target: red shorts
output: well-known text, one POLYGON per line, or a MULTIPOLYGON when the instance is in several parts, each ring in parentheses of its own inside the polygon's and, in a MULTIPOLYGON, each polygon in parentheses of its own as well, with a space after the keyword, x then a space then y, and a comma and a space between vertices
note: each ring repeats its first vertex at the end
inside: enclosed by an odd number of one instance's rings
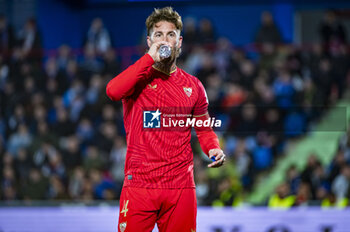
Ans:
POLYGON ((152 189, 129 187, 124 187, 121 194, 119 215, 118 232, 152 232, 156 222, 160 232, 195 232, 196 228, 196 222, 197 206, 195 188, 181 189, 152 189))

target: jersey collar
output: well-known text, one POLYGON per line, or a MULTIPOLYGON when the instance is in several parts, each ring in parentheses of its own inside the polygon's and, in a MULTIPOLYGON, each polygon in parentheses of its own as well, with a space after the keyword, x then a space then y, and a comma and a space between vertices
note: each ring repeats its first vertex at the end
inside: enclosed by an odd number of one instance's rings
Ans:
POLYGON ((162 72, 160 73, 164 74, 168 76, 171 76, 171 74, 177 71, 177 66, 174 67, 176 68, 169 73, 167 73, 155 67, 154 66, 153 64, 152 68, 159 72, 162 72))

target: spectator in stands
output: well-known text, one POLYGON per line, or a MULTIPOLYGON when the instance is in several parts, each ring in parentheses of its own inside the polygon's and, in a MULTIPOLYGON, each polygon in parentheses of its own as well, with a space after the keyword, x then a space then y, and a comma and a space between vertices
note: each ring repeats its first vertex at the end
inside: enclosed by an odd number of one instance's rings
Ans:
POLYGON ((267 106, 261 105, 260 106, 260 110, 264 112, 263 119, 264 120, 261 124, 260 126, 262 131, 268 131, 269 133, 281 135, 281 134, 283 131, 281 116, 281 110, 279 110, 275 108, 269 108, 271 107, 264 108, 267 106))
POLYGON ((26 22, 23 28, 20 32, 18 38, 18 45, 21 49, 22 54, 28 59, 33 61, 40 62, 41 62, 42 56, 42 42, 41 35, 37 27, 37 23, 35 19, 31 18, 26 21, 26 22))
POLYGON ((106 27, 105 27, 101 18, 94 18, 87 33, 84 45, 84 47, 90 47, 99 55, 103 55, 111 46, 112 41, 109 33, 106 27))
POLYGON ((348 129, 346 133, 340 138, 339 145, 339 149, 343 151, 344 153, 344 158, 346 159, 347 163, 350 163, 350 129, 348 129))
POLYGON ((328 105, 329 103, 329 98, 331 93, 331 89, 332 85, 331 86, 332 80, 332 65, 329 59, 325 58, 319 61, 318 67, 314 72, 312 77, 315 84, 317 88, 316 95, 318 100, 319 99, 317 102, 322 105, 328 105))
POLYGON ((15 44, 15 38, 12 26, 8 24, 8 23, 7 19, 5 15, 0 15, 0 54, 2 54, 4 60, 8 60, 11 54, 13 48, 15 44))
POLYGON ((208 176, 206 172, 205 165, 202 158, 200 154, 194 154, 193 161, 194 169, 196 174, 194 176, 196 184, 196 193, 198 204, 207 205, 211 205, 211 202, 207 199, 210 197, 209 194, 210 188, 209 183, 208 176))
POLYGON ((95 75, 93 75, 90 81, 89 86, 86 92, 85 93, 85 97, 88 105, 95 105, 101 102, 101 96, 104 91, 103 90, 103 80, 101 76, 97 74, 95 75))
POLYGON ((32 141, 32 136, 27 127, 25 124, 20 124, 17 129, 16 133, 12 134, 10 138, 9 139, 7 146, 9 152, 16 156, 17 156, 18 149, 30 147, 29 146, 32 141))
POLYGON ((67 200, 69 196, 68 195, 64 185, 62 181, 58 176, 54 175, 53 174, 50 178, 48 190, 48 198, 54 200, 67 200))
POLYGON ((225 93, 224 92, 225 95, 222 100, 221 105, 221 106, 226 107, 237 107, 244 103, 247 97, 247 92, 239 85, 235 83, 229 82, 228 82, 225 87, 224 89, 225 93))
POLYGON ((301 174, 301 178, 302 182, 303 182, 307 183, 311 185, 312 183, 313 174, 316 168, 320 166, 318 165, 321 165, 319 160, 318 159, 316 154, 312 153, 311 153, 308 158, 306 166, 304 170, 301 174))
POLYGON ((295 197, 295 201, 294 206, 303 206, 308 205, 309 202, 312 198, 311 190, 310 189, 310 185, 307 183, 302 183, 300 184, 295 197))
POLYGON ((259 171, 264 170, 268 168, 273 164, 274 152, 275 142, 276 140, 274 136, 269 134, 265 132, 261 132, 257 133, 257 145, 252 153, 253 157, 254 168, 259 171))
POLYGON ((347 197, 350 185, 349 183, 350 181, 350 166, 348 165, 344 165, 341 169, 341 173, 335 178, 333 183, 332 186, 332 190, 335 195, 337 200, 340 200, 345 198, 346 197, 347 197))
POLYGON ((326 172, 323 165, 321 163, 317 163, 313 171, 312 176, 311 183, 310 188, 311 186, 311 191, 313 199, 315 199, 316 198, 317 190, 320 187, 329 187, 329 181, 328 183, 326 172))
POLYGON ((305 64, 305 68, 310 72, 311 77, 317 72, 321 60, 327 57, 326 56, 324 49, 320 43, 314 43, 311 48, 311 50, 307 53, 306 54, 307 56, 305 60, 304 59, 305 64))
POLYGON ((224 37, 220 37, 216 42, 216 50, 214 53, 214 61, 216 68, 220 74, 220 76, 227 80, 228 76, 228 73, 231 55, 231 43, 228 39, 224 37))
POLYGON ((199 37, 196 19, 192 17, 186 17, 183 22, 183 35, 185 39, 186 37, 186 43, 182 45, 182 52, 180 57, 179 58, 182 62, 187 59, 188 56, 192 51, 195 45, 199 43, 198 39, 199 37))
POLYGON ((93 47, 91 45, 87 44, 84 49, 84 55, 83 59, 80 64, 81 79, 83 82, 85 86, 87 86, 89 82, 92 75, 100 73, 103 69, 103 63, 98 59, 97 54, 93 47))
POLYGON ((268 85, 267 80, 266 82, 265 77, 259 76, 254 83, 254 93, 256 94, 256 98, 257 106, 261 108, 267 108, 265 109, 272 108, 277 108, 275 109, 280 111, 276 112, 282 117, 281 112, 277 106, 276 97, 273 89, 272 86, 268 85))
POLYGON ((96 169, 92 169, 89 173, 89 176, 93 186, 93 194, 94 192, 95 199, 110 199, 112 194, 112 198, 114 197, 116 188, 115 184, 113 182, 108 175, 103 174, 102 172, 96 169))
POLYGON ((199 28, 198 35, 199 43, 203 45, 214 45, 214 44, 216 41, 216 33, 213 24, 211 20, 207 18, 202 18, 199 22, 199 28))
POLYGON ((324 198, 323 198, 321 202, 321 206, 324 208, 333 207, 337 206, 337 201, 335 196, 332 192, 328 192, 324 198))
POLYGON ((315 197, 312 202, 309 203, 309 205, 314 206, 320 206, 326 201, 328 194, 329 196, 328 190, 323 186, 321 186, 316 189, 316 193, 315 197))
POLYGON ((22 188, 23 199, 26 200, 40 200, 47 199, 47 195, 48 187, 49 187, 48 180, 44 177, 42 176, 41 172, 37 169, 31 169, 28 178, 26 182, 22 188))
POLYGON ((102 73, 105 75, 108 75, 113 76, 116 74, 120 73, 121 69, 119 60, 118 60, 116 52, 113 48, 110 48, 105 52, 104 57, 104 65, 102 73))
POLYGON ((88 176, 84 179, 82 191, 80 197, 81 195, 81 199, 85 202, 88 203, 94 199, 94 191, 93 186, 93 182, 88 176))
POLYGON ((82 81, 78 79, 74 80, 69 89, 66 90, 63 96, 64 105, 70 109, 69 116, 70 120, 73 122, 77 122, 79 119, 82 111, 86 103, 85 94, 85 87, 82 81))
POLYGON ((258 67, 260 70, 264 70, 267 72, 273 71, 272 70, 272 69, 277 61, 279 62, 283 62, 283 61, 278 59, 278 53, 274 44, 268 43, 264 43, 261 47, 261 51, 258 63, 258 67))
POLYGON ((1 192, 0 194, 3 195, 3 200, 7 200, 5 201, 11 200, 15 200, 18 196, 16 191, 17 185, 15 173, 14 169, 13 169, 12 165, 6 165, 2 171, 1 188, 1 192))
POLYGON ((78 64, 76 60, 70 60, 67 65, 65 72, 66 80, 70 83, 75 79, 80 79, 81 74, 81 70, 79 68, 78 64))
POLYGON ((81 153, 80 149, 80 145, 78 137, 74 135, 72 135, 64 139, 62 139, 61 144, 62 156, 63 162, 68 171, 72 171, 73 170, 77 167, 82 165, 83 161, 82 153, 81 153))
POLYGON ((286 116, 284 120, 284 127, 285 135, 289 137, 293 137, 300 136, 305 133, 306 129, 306 123, 307 125, 306 118, 306 117, 303 111, 298 109, 299 108, 291 108, 286 116))
MULTIPOLYGON (((8 63, 6 64, 4 55, 5 54, 0 52, 0 89, 4 89, 6 84, 8 81, 10 72, 8 63)), ((2 104, 3 104, 0 100, 0 108, 2 104)), ((1 94, 0 92, 0 95, 2 98, 1 94)), ((2 109, 4 109, 3 106, 2 109)))
POLYGON ((8 111, 9 109, 10 116, 8 117, 7 130, 8 133, 11 134, 15 132, 17 128, 20 124, 24 124, 28 122, 28 117, 26 114, 24 106, 22 104, 18 104, 14 106, 11 104, 9 105, 7 105, 8 111))
POLYGON ((85 170, 89 173, 90 171, 94 169, 99 170, 103 169, 106 162, 105 157, 106 159, 106 154, 101 154, 101 152, 99 152, 96 146, 93 146, 91 145, 87 147, 86 151, 86 155, 85 155, 83 164, 84 170, 85 170))
POLYGON ((48 169, 50 166, 50 161, 51 157, 55 156, 57 152, 58 152, 56 148, 51 144, 47 142, 43 142, 38 149, 34 151, 32 157, 33 163, 34 165, 33 166, 37 168, 46 176, 48 176, 50 173, 48 169))
POLYGON ((289 187, 287 183, 283 183, 278 186, 277 186, 275 194, 274 194, 269 198, 268 203, 268 207, 273 208, 288 208, 292 207, 295 203, 295 196, 293 195, 289 195, 290 191, 289 187))
POLYGON ((331 83, 332 87, 336 87, 337 93, 336 100, 342 98, 344 94, 344 92, 347 86, 347 76, 349 72, 350 68, 349 62, 350 60, 349 54, 347 50, 347 47, 343 44, 334 44, 330 47, 330 51, 329 51, 331 59, 332 75, 331 83))
POLYGON ((287 169, 286 174, 286 181, 288 182, 290 189, 291 194, 296 195, 297 191, 299 187, 300 181, 300 175, 298 171, 296 166, 294 165, 292 165, 287 169))
POLYGON ((255 79, 257 75, 257 71, 255 66, 251 60, 247 59, 244 60, 242 60, 238 65, 238 69, 237 71, 238 77, 237 81, 239 85, 240 85, 245 88, 244 89, 249 91, 252 90, 253 84, 255 79))
POLYGON ((58 54, 56 60, 56 64, 58 68, 59 71, 64 71, 67 69, 68 63, 72 60, 74 60, 74 58, 71 53, 71 48, 66 44, 62 44, 58 49, 58 54))
POLYGON ((240 176, 242 184, 245 189, 250 190, 253 184, 254 180, 254 172, 252 156, 250 152, 248 150, 244 139, 238 139, 236 147, 233 156, 233 158, 235 161, 236 166, 238 175, 240 176))
POLYGON ((64 164, 62 161, 62 156, 60 152, 58 151, 48 155, 48 161, 42 168, 42 172, 45 176, 49 178, 52 176, 56 176, 61 179, 65 179, 67 174, 67 172, 64 164))
POLYGON ((342 167, 346 165, 347 163, 347 161, 344 154, 344 151, 340 149, 338 149, 333 159, 328 168, 329 168, 328 173, 328 179, 331 184, 339 174, 340 176, 342 167))
POLYGON ((223 82, 219 74, 215 73, 215 74, 210 75, 207 77, 207 81, 206 90, 209 102, 215 106, 219 106, 223 96, 223 82))
POLYGON ((276 100, 279 107, 283 109, 289 109, 294 106, 294 103, 295 89, 292 82, 292 78, 288 70, 280 70, 278 73, 277 77, 273 84, 274 95, 276 96, 276 100))
POLYGON ((220 181, 218 185, 218 199, 214 200, 212 204, 212 205, 217 207, 228 206, 237 206, 241 203, 240 200, 241 200, 238 191, 239 193, 240 188, 237 185, 236 179, 232 178, 225 178, 221 180, 220 181))
POLYGON ((29 151, 32 152, 36 151, 40 148, 43 143, 48 143, 53 144, 56 148, 58 144, 58 138, 54 132, 50 130, 50 129, 46 121, 40 121, 37 125, 35 135, 30 146, 29 147, 29 151))
POLYGON ((33 161, 28 153, 27 149, 21 149, 18 151, 18 155, 14 161, 14 166, 16 174, 16 175, 21 183, 22 182, 28 177, 30 170, 30 169, 33 165, 33 161))
POLYGON ((279 29, 275 23, 273 17, 271 13, 267 11, 264 11, 261 15, 261 24, 256 34, 255 38, 255 42, 258 44, 270 43, 271 44, 278 44, 282 42, 282 37, 279 29))
POLYGON ((117 136, 117 129, 114 123, 110 122, 103 122, 100 126, 96 136, 96 140, 95 141, 100 150, 101 150, 107 153, 112 149, 115 137, 117 136))
POLYGON ((75 125, 69 118, 69 117, 68 113, 66 109, 62 107, 57 108, 59 109, 55 109, 55 112, 54 112, 56 120, 55 120, 53 125, 53 129, 57 135, 61 137, 65 137, 73 134, 75 125))
POLYGON ((190 48, 195 44, 198 43, 198 32, 196 19, 192 17, 186 17, 184 20, 183 34, 186 39, 186 46, 190 48))
POLYGON ((122 137, 116 137, 114 141, 109 157, 111 164, 111 172, 114 178, 120 185, 121 186, 123 182, 124 178, 124 166, 126 155, 126 143, 122 137))
POLYGON ((325 13, 324 18, 319 27, 319 34, 325 46, 328 48, 331 42, 346 43, 347 40, 346 35, 346 31, 344 26, 341 21, 338 20, 336 13, 334 10, 329 10, 325 13))
POLYGON ((205 86, 207 85, 206 80, 207 82, 207 78, 209 75, 213 75, 216 74, 218 70, 217 69, 215 64, 215 60, 213 58, 209 53, 204 53, 200 58, 200 65, 196 71, 196 75, 197 77, 203 84, 205 86))
POLYGON ((241 110, 241 114, 239 120, 240 123, 238 125, 234 130, 242 136, 252 136, 256 135, 259 130, 258 119, 258 113, 256 105, 255 105, 251 103, 245 103, 244 105, 243 103, 241 110))
POLYGON ((78 124, 76 128, 76 134, 82 146, 86 146, 91 144, 93 141, 95 135, 95 131, 92 124, 91 120, 85 117, 80 119, 78 124))
POLYGON ((72 172, 69 178, 68 191, 69 195, 71 199, 80 199, 81 197, 83 192, 83 188, 85 180, 85 174, 84 170, 81 166, 77 166, 72 172))

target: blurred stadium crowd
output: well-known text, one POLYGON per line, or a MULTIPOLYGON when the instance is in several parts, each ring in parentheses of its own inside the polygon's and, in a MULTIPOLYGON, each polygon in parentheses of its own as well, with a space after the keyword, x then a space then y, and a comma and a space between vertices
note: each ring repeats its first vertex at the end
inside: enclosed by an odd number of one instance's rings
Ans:
MULTIPOLYGON (((0 198, 4 203, 16 200, 80 200, 85 201, 118 199, 124 177, 123 170, 126 151, 125 133, 123 125, 122 105, 109 100, 105 93, 106 83, 123 69, 117 49, 113 48, 109 32, 110 28, 105 28, 101 19, 95 18, 86 34, 82 52, 73 50, 64 44, 48 55, 43 49, 41 35, 34 19, 29 19, 19 33, 15 33, 4 16, 0 16, 0 153, 1 187, 0 198)), ((217 132, 229 161, 222 170, 206 168, 207 161, 201 152, 197 140, 193 138, 195 177, 199 205, 236 206, 243 203, 246 195, 250 193, 259 173, 271 169, 278 158, 284 156, 287 141, 304 136, 318 121, 331 105, 343 97, 348 88, 349 56, 344 28, 333 12, 328 12, 320 26, 320 43, 302 46, 285 43, 270 13, 263 12, 261 25, 256 34, 255 43, 240 47, 234 46, 226 39, 217 34, 211 20, 188 18, 184 20, 184 44, 178 66, 199 78, 205 86, 211 107, 209 112, 223 120, 223 127, 217 132)), ((286 207, 309 204, 328 206, 336 205, 346 206, 350 193, 350 131, 339 142, 339 149, 334 152, 334 160, 325 166, 312 154, 304 171, 291 166, 286 175, 286 180, 265 203, 271 206, 286 207)), ((134 51, 142 51, 136 54, 140 56, 147 50, 144 43, 134 51)))

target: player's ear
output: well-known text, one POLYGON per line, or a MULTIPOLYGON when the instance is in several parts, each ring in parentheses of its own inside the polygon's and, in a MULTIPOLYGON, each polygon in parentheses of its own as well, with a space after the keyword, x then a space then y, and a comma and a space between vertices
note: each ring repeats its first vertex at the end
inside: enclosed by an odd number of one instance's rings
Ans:
POLYGON ((151 44, 151 40, 150 36, 147 36, 147 44, 150 49, 152 42, 151 44))
POLYGON ((178 48, 181 48, 182 46, 183 37, 181 36, 180 35, 177 45, 178 48))

